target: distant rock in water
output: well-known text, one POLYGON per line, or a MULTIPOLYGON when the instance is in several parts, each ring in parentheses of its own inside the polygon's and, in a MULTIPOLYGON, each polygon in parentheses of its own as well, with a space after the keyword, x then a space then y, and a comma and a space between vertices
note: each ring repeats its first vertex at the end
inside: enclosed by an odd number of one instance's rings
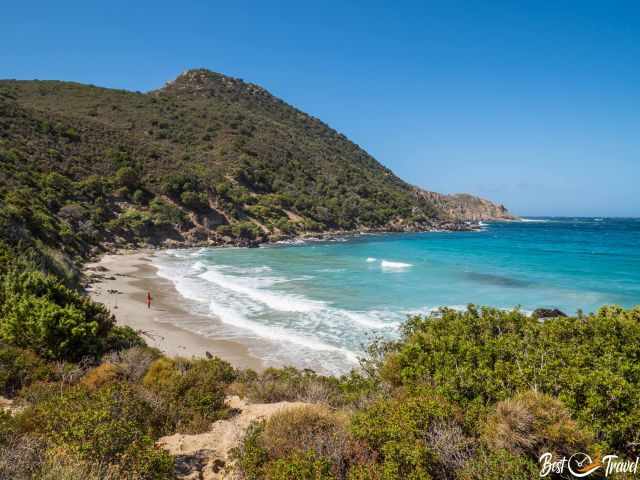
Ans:
POLYGON ((561 317, 568 317, 565 313, 558 309, 553 309, 539 308, 534 310, 532 314, 533 317, 540 319, 554 318, 561 317))

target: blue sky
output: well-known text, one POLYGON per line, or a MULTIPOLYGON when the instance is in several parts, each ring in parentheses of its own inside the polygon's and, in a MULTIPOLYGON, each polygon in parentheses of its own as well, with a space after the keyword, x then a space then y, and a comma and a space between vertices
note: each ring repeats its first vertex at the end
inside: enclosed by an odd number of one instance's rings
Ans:
POLYGON ((480 1, 317 2, 113 1, 86 1, 4 2, 0 18, 0 78, 73 80, 97 85, 143 91, 156 88, 188 68, 203 67, 260 84, 281 98, 337 128, 410 183, 441 192, 471 192, 506 204, 512 211, 524 215, 640 216, 640 2, 542 1, 522 2, 480 1))

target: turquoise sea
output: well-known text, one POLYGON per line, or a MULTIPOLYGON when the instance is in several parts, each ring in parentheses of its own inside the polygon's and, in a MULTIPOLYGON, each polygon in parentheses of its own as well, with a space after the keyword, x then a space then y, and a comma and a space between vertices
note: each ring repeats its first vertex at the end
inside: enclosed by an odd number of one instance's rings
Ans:
POLYGON ((181 326, 203 335, 242 341, 257 355, 275 365, 291 364, 331 373, 344 372, 354 365, 363 345, 373 336, 395 337, 400 324, 408 314, 429 312, 441 306, 462 308, 469 303, 530 311, 539 307, 555 307, 571 314, 580 309, 589 313, 604 304, 617 304, 629 307, 640 303, 640 219, 576 218, 534 218, 520 222, 488 223, 478 232, 361 235, 324 241, 311 240, 292 244, 271 245, 256 249, 220 248, 165 251, 154 258, 160 275, 171 280, 185 299, 187 308, 205 315, 181 326))

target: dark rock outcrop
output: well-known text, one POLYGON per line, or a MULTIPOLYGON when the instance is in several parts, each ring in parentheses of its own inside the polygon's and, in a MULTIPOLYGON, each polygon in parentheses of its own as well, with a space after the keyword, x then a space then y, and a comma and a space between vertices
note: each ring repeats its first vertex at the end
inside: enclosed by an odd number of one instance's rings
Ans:
POLYGON ((533 318, 544 319, 562 317, 568 317, 565 313, 560 310, 555 308, 551 309, 545 308, 539 308, 534 310, 532 314, 533 318))

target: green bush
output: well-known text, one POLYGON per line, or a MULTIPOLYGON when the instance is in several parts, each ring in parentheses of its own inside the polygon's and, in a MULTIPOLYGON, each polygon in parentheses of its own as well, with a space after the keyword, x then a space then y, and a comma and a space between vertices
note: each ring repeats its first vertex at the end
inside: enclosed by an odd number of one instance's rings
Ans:
POLYGON ((238 448, 234 449, 231 453, 236 462, 237 467, 245 480, 260 480, 264 478, 264 468, 269 459, 267 451, 263 444, 261 435, 264 430, 264 422, 252 422, 247 429, 238 448))
POLYGON ((157 225, 177 225, 179 226, 185 223, 187 217, 183 211, 178 207, 160 199, 156 198, 150 202, 150 210, 152 215, 153 223, 157 225))
POLYGON ((136 347, 146 347, 146 343, 138 333, 129 326, 122 326, 116 325, 110 329, 104 340, 104 351, 116 351, 125 350, 136 347))
POLYGON ((129 208, 114 221, 109 225, 112 227, 120 228, 131 231, 136 236, 145 238, 149 236, 152 230, 153 224, 152 218, 148 212, 129 208))
POLYGON ((52 276, 37 272, 13 273, 4 278, 0 295, 2 302, 0 306, 0 339, 14 346, 31 349, 47 359, 60 359, 77 360, 85 356, 95 357, 101 354, 105 346, 105 340, 114 323, 113 317, 104 306, 93 302, 88 298, 66 287, 58 280, 52 276))
POLYGON ((284 458, 278 459, 268 463, 265 469, 265 480, 335 480, 336 478, 332 472, 332 465, 330 460, 317 456, 313 451, 307 452, 295 452, 284 458))
POLYGON ((183 205, 188 208, 195 211, 201 211, 205 210, 209 207, 207 194, 204 192, 184 191, 180 196, 180 200, 183 205))
POLYGON ((209 360, 202 360, 168 359, 163 357, 152 363, 143 379, 143 384, 159 396, 166 406, 165 410, 168 416, 168 428, 175 428, 184 432, 199 432, 205 430, 214 421, 222 417, 226 412, 226 407, 224 403, 225 393, 225 387, 235 379, 235 371, 228 363, 216 358, 209 360))
POLYGON ((604 441, 611 448, 623 451, 640 439, 640 412, 634 407, 640 403, 640 307, 627 310, 617 307, 604 307, 592 315, 551 319, 541 322, 518 311, 507 312, 495 309, 470 307, 466 312, 443 310, 441 314, 425 318, 414 317, 405 325, 404 338, 393 358, 395 375, 406 388, 429 384, 451 401, 461 405, 467 413, 466 420, 470 428, 478 428, 478 423, 488 412, 487 406, 510 397, 518 392, 532 388, 560 399, 580 426, 594 430, 597 441, 604 441))
POLYGON ((489 452, 481 448, 475 456, 467 461, 465 465, 459 472, 457 478, 460 480, 528 480, 539 478, 540 474, 540 468, 537 462, 531 460, 525 457, 514 455, 505 450, 494 451, 489 452))
POLYGON ((132 200, 134 203, 141 204, 145 202, 146 196, 146 195, 144 191, 140 189, 136 189, 132 195, 132 200))
POLYGON ((140 184, 140 175, 138 171, 131 167, 127 166, 123 166, 118 169, 115 174, 115 184, 120 187, 125 188, 131 192, 138 188, 140 184))
POLYGON ((31 351, 12 347, 4 346, 0 344, 0 395, 10 398, 14 396, 22 388, 36 381, 51 379, 55 377, 53 369, 46 362, 31 351))
POLYGON ((233 235, 240 238, 249 239, 254 239, 259 237, 262 235, 262 231, 259 226, 252 222, 246 221, 231 224, 231 231, 233 235))
POLYGON ((104 387, 92 390, 80 385, 69 388, 61 394, 52 395, 21 413, 19 418, 22 430, 38 436, 58 447, 62 447, 88 461, 105 464, 114 464, 127 471, 132 478, 149 479, 173 479, 173 460, 167 453, 154 447, 153 438, 157 438, 160 431, 151 407, 137 395, 134 389, 126 384, 109 384, 104 387))
POLYGON ((175 200, 180 200, 182 193, 188 191, 201 191, 204 187, 202 180, 197 175, 191 174, 174 173, 167 176, 163 183, 162 192, 175 200))
POLYGON ((273 226, 279 230, 284 234, 290 234, 295 233, 296 229, 296 224, 283 217, 284 218, 279 218, 273 221, 273 226))
POLYGON ((382 463, 383 479, 430 479, 437 462, 436 453, 431 449, 427 440, 432 427, 454 417, 454 408, 442 398, 436 395, 422 394, 418 396, 403 396, 391 399, 379 400, 363 410, 356 413, 352 422, 351 428, 354 438, 365 442, 371 450, 378 452, 382 463))

